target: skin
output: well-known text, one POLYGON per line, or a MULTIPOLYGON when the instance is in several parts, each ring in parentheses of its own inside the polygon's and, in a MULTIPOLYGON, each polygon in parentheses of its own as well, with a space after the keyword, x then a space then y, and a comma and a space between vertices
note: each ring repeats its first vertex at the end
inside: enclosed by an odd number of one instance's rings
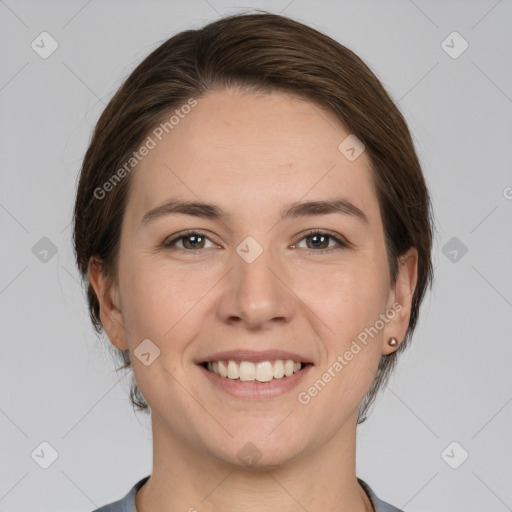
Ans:
POLYGON ((132 185, 122 226, 117 284, 109 286, 97 264, 91 259, 89 277, 100 301, 102 324, 115 347, 130 350, 135 378, 152 411, 154 461, 151 478, 136 494, 137 511, 163 510, 234 511, 291 511, 360 512, 373 510, 368 498, 355 478, 357 409, 373 382, 381 356, 397 349, 386 344, 391 335, 401 341, 406 333, 417 275, 417 251, 412 247, 405 255, 395 287, 391 287, 378 201, 370 179, 370 160, 365 152, 350 162, 337 148, 349 132, 333 115, 310 102, 282 92, 258 95, 229 90, 210 92, 131 172, 132 185), (314 363, 306 380, 296 389, 271 399, 251 400, 232 397, 208 383, 193 360, 218 351, 245 348, 260 350, 276 348, 300 353, 314 363), (348 348, 360 332, 371 325, 396 302, 403 307, 306 406, 297 401, 297 392, 307 390, 348 348), (338 213, 278 220, 282 206, 298 201, 327 199, 344 196, 367 214, 368 225, 351 216, 338 213), (171 198, 216 203, 234 217, 220 220, 173 214, 141 227, 143 214, 171 198), (250 265, 236 253, 236 247, 251 235, 264 250, 250 265), (132 353, 144 339, 150 339, 162 352, 148 367, 132 353), (185 237, 172 249, 160 245, 172 235, 191 229, 200 231, 204 236, 195 255, 191 251, 195 241, 185 237), (256 446, 262 455, 255 468, 246 469, 236 454, 248 441, 256 446), (325 230, 350 242, 350 248, 341 247, 331 238, 317 249, 318 239, 304 234, 311 229, 325 230))

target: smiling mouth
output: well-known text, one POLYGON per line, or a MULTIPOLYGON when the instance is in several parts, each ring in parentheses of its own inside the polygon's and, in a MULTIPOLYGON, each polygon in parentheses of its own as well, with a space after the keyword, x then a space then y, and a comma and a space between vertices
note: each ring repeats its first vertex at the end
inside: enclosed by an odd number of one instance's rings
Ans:
POLYGON ((271 361, 263 361, 255 363, 248 361, 239 361, 229 360, 204 362, 200 364, 207 370, 229 380, 249 382, 270 382, 268 381, 283 379, 301 371, 306 367, 311 365, 311 363, 302 363, 289 359, 285 360, 279 359, 271 361))

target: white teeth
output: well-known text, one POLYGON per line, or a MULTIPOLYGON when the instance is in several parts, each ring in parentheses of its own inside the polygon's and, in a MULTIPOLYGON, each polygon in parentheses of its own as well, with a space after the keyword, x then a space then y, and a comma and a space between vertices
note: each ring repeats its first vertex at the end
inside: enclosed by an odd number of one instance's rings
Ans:
POLYGON ((242 361, 239 366, 239 377, 241 381, 250 381, 255 380, 256 374, 256 369, 254 363, 245 361, 242 361))
POLYGON ((286 361, 284 365, 284 372, 286 376, 290 376, 293 374, 294 368, 294 362, 291 360, 286 360, 286 361))
POLYGON ((228 373, 227 366, 223 361, 219 361, 218 363, 218 367, 219 373, 221 376, 222 377, 227 377, 228 373))
POLYGON ((227 377, 231 379, 235 379, 235 380, 239 378, 239 366, 234 361, 230 360, 228 364, 228 370, 227 377))
POLYGON ((302 363, 288 359, 290 360, 286 360, 264 361, 256 363, 248 361, 241 361, 239 365, 233 360, 208 362, 207 366, 208 370, 219 375, 224 378, 228 378, 233 380, 248 381, 268 382, 274 379, 279 379, 285 376, 289 377, 302 368, 302 363))
POLYGON ((282 360, 276 360, 274 364, 274 378, 279 379, 277 378, 282 378, 284 375, 284 365, 282 360))
POLYGON ((271 363, 267 361, 257 363, 256 368, 256 372, 255 379, 260 382, 266 382, 271 381, 274 377, 274 370, 271 363))

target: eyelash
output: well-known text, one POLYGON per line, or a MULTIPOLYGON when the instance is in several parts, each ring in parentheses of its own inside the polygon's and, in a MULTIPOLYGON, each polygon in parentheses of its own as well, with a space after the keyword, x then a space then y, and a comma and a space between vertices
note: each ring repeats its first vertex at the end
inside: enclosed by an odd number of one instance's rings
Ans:
MULTIPOLYGON (((313 230, 304 234, 299 241, 300 242, 306 238, 317 235, 322 236, 326 236, 331 240, 335 241, 338 245, 337 247, 331 247, 324 249, 303 249, 309 254, 318 253, 322 254, 329 253, 336 250, 349 248, 351 244, 335 236, 328 232, 319 230, 313 230)), ((162 243, 162 247, 166 249, 173 250, 175 249, 175 244, 180 240, 192 235, 199 235, 211 241, 206 235, 200 231, 189 230, 185 232, 180 233, 172 238, 168 238, 162 243)), ((178 247, 180 250, 195 254, 199 253, 206 249, 187 249, 178 247)))

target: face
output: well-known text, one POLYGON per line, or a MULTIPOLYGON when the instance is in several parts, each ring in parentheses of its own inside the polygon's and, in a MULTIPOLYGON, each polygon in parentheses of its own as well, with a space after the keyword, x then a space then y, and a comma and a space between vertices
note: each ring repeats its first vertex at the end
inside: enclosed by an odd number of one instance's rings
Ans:
POLYGON ((159 141, 134 171, 121 234, 117 285, 105 293, 101 276, 91 272, 91 279, 100 297, 102 321, 111 340, 118 348, 129 349, 136 381, 152 410, 153 418, 169 438, 194 453, 240 465, 245 455, 257 457, 261 465, 287 462, 342 439, 356 423, 358 407, 373 382, 381 356, 394 350, 385 343, 391 335, 400 341, 406 332, 415 277, 414 250, 395 287, 391 287, 379 206, 371 180, 369 156, 364 152, 352 162, 337 147, 350 134, 334 117, 315 104, 284 93, 253 95, 232 91, 218 91, 197 99, 197 105, 159 141), (267 379, 299 368, 287 359, 302 363, 300 371, 278 378, 267 379), (177 207, 177 202, 204 203, 211 206, 177 207), (233 379, 208 371, 206 361, 218 372, 227 371, 233 379), (238 370, 246 380, 235 379, 238 370))

